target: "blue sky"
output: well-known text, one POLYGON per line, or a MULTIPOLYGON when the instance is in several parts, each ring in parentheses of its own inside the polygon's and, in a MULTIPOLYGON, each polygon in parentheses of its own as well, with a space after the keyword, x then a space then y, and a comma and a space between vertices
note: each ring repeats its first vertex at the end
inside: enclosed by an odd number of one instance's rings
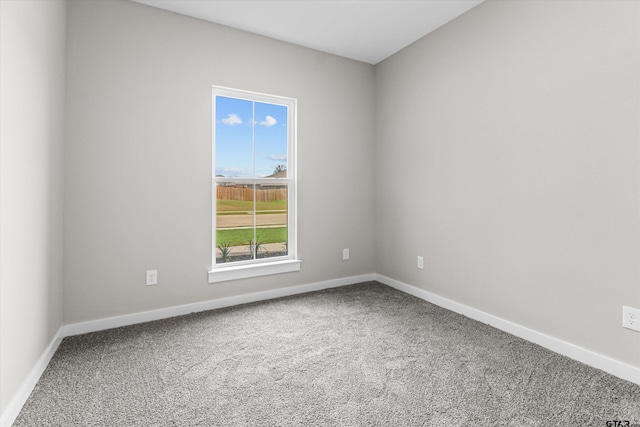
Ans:
POLYGON ((287 165, 287 106, 270 104, 220 96, 216 96, 216 140, 215 155, 216 163, 215 174, 231 177, 264 177, 272 174, 276 166, 280 164, 287 165), (255 176, 252 169, 253 158, 253 144, 255 144, 255 176))

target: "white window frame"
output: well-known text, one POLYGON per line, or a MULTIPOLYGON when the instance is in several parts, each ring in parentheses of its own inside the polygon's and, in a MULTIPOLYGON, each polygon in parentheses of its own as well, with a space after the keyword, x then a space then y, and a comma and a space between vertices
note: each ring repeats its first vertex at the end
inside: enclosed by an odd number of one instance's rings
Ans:
POLYGON ((297 161, 296 152, 297 130, 296 126, 297 110, 297 99, 253 92, 217 86, 212 86, 212 213, 212 268, 208 273, 208 283, 213 283, 280 273, 299 271, 301 262, 297 255, 297 161), (287 224, 288 229, 287 256, 264 258, 230 263, 216 264, 216 187, 218 182, 227 182, 229 181, 256 184, 263 182, 273 183, 278 181, 287 183, 288 204, 287 202, 288 215, 287 224), (287 150, 287 178, 217 178, 215 173, 216 163, 216 96, 220 96, 279 105, 287 106, 288 145, 287 150))

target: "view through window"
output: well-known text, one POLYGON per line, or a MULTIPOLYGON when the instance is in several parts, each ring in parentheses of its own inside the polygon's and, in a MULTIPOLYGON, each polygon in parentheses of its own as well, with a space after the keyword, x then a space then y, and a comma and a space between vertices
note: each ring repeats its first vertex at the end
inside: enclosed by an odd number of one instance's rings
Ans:
POLYGON ((291 99, 214 87, 214 175, 215 209, 214 229, 215 253, 214 266, 253 264, 278 259, 290 259, 294 257, 295 247, 295 189, 293 153, 295 132, 295 101, 291 99))

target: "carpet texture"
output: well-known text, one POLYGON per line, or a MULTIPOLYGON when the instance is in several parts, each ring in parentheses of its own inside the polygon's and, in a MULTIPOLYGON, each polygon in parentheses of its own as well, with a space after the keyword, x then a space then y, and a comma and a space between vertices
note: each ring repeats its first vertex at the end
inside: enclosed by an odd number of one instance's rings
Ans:
POLYGON ((380 284, 373 282, 206 312, 78 336, 65 338, 13 426, 418 426, 604 426, 610 420, 627 420, 640 425, 640 387, 549 351, 541 347, 380 284))

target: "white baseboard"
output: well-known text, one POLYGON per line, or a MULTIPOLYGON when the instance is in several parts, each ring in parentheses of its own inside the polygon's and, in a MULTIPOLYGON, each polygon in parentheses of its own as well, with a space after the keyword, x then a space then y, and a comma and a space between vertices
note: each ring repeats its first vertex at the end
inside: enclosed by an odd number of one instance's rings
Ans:
POLYGON ((560 354, 628 381, 640 385, 640 368, 625 363, 548 335, 473 308, 460 303, 379 274, 375 274, 375 280, 379 282, 449 310, 490 325, 505 332, 534 343, 560 354))
POLYGON ((132 314, 113 317, 66 325, 63 328, 63 336, 70 336, 109 329, 178 316, 198 312, 277 298, 315 291, 374 280, 375 275, 371 273, 366 275, 354 276, 295 286, 247 294, 188 304, 132 314))
POLYGON ((21 410, 56 351, 63 338, 63 326, 57 332, 39 359, 29 373, 16 393, 11 400, 0 418, 0 427, 10 427, 15 421, 21 410))

